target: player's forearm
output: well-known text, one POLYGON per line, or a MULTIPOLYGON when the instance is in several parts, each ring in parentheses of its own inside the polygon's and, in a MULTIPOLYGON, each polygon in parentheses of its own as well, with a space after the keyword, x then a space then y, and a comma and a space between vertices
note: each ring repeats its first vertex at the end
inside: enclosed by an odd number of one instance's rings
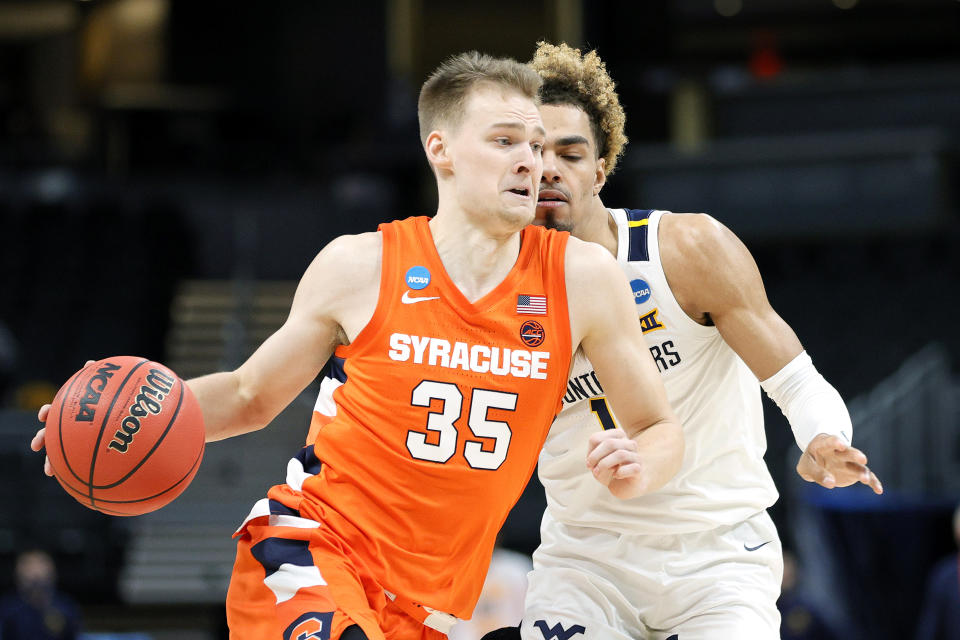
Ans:
POLYGON ((811 441, 819 434, 836 435, 849 445, 852 441, 853 427, 849 413, 842 398, 836 390, 815 368, 809 355, 804 350, 770 378, 762 381, 761 385, 771 399, 779 406, 789 423, 801 451, 806 451, 811 441))
POLYGON ((644 493, 650 493, 663 487, 680 469, 684 453, 684 438, 681 424, 674 418, 661 420, 631 436, 638 446, 638 453, 643 461, 646 484, 644 493))
POLYGON ((207 442, 220 440, 257 430, 266 425, 269 420, 265 420, 257 409, 255 399, 250 393, 244 390, 240 376, 235 371, 216 373, 189 380, 187 383, 199 402, 203 415, 207 442))

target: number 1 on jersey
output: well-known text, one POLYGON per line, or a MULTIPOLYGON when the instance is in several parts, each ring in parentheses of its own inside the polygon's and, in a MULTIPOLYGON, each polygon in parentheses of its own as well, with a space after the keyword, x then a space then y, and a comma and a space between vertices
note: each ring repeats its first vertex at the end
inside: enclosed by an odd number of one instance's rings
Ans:
POLYGON ((604 396, 600 396, 590 401, 591 410, 593 411, 604 430, 609 430, 616 429, 617 427, 604 396))

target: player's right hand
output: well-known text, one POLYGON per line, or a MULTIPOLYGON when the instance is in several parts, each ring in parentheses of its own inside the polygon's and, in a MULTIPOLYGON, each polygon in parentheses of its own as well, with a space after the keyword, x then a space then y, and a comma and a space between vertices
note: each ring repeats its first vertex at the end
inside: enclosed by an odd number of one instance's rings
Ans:
POLYGON ((648 480, 644 472, 645 466, 638 452, 638 444, 621 429, 617 428, 594 433, 590 438, 587 459, 587 466, 598 481, 606 486, 613 495, 624 500, 641 495, 649 489, 648 480))

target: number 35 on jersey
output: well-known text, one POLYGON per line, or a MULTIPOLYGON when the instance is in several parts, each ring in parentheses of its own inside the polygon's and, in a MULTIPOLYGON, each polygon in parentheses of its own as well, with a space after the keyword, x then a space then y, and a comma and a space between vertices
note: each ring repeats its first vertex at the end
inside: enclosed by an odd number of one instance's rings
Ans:
POLYGON ((505 421, 493 419, 490 414, 492 409, 510 413, 516 410, 518 395, 513 393, 477 388, 470 390, 470 397, 466 399, 457 384, 427 380, 423 380, 412 390, 411 401, 412 406, 429 408, 438 406, 433 401, 439 401, 439 409, 429 410, 423 430, 412 429, 407 432, 406 448, 414 459, 438 463, 447 463, 460 450, 468 465, 475 469, 497 470, 506 459, 512 436, 510 425, 505 421), (484 443, 493 440, 493 447, 484 449, 484 443))

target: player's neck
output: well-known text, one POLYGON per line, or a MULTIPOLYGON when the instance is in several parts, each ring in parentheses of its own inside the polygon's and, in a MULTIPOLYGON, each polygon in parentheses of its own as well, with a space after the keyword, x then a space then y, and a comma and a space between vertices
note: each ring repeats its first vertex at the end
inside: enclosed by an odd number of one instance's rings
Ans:
POLYGON ((572 235, 582 240, 599 244, 603 246, 616 258, 618 247, 618 232, 616 222, 607 210, 599 196, 595 196, 591 201, 589 211, 581 217, 579 222, 572 231, 572 235))
POLYGON ((448 275, 469 301, 474 302, 491 291, 504 280, 513 267, 519 254, 520 236, 519 232, 500 233, 496 234, 472 224, 465 217, 439 214, 429 222, 432 237, 443 266, 448 275))

